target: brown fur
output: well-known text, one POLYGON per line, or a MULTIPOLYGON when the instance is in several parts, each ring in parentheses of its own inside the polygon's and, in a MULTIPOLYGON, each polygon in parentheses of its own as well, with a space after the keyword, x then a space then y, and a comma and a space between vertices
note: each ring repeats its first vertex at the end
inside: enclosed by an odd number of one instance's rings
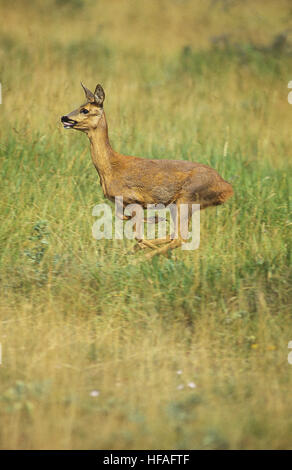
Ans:
MULTIPOLYGON (((146 208, 148 204, 162 204, 167 205, 171 203, 182 204, 200 204, 201 209, 222 204, 233 194, 232 186, 227 182, 213 169, 203 164, 194 162, 175 160, 156 160, 124 155, 115 152, 111 147, 108 136, 108 129, 103 106, 105 95, 101 86, 97 85, 94 93, 90 92, 87 88, 82 85, 87 99, 86 103, 66 116, 61 118, 64 125, 85 132, 90 139, 92 161, 99 175, 103 191, 106 198, 114 200, 115 196, 122 196, 124 205, 131 203, 137 203, 146 208), (88 111, 85 115, 84 110, 88 111)), ((180 243, 176 239, 171 242, 167 238, 167 249, 177 247, 180 243)), ((154 254, 166 252, 162 249, 156 249, 154 254)), ((147 243, 148 247, 152 244, 147 243)))

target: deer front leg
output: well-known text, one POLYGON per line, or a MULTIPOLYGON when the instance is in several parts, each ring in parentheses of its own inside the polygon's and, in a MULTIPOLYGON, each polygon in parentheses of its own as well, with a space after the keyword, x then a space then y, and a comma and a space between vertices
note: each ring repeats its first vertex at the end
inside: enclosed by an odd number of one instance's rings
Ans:
MULTIPOLYGON (((136 236, 135 238, 138 244, 138 247, 142 249, 148 248, 155 249, 155 247, 152 243, 152 242, 142 238, 136 236)), ((136 223, 136 233, 140 234, 141 236, 142 232, 142 221, 140 220, 139 219, 136 223)), ((145 222, 145 219, 144 220, 145 222)))
MULTIPOLYGON (((171 243, 175 236, 175 234, 171 234, 173 235, 167 235, 166 237, 162 238, 154 238, 149 240, 151 241, 147 241, 147 246, 152 248, 157 249, 156 245, 169 244, 171 243)), ((166 217, 162 217, 157 214, 154 215, 156 216, 153 216, 145 218, 144 221, 145 222, 152 224, 157 224, 161 222, 165 222, 166 221, 166 217)), ((171 207, 170 214, 170 215, 174 223, 175 226, 176 224, 176 218, 177 214, 173 212, 173 210, 171 207)))
POLYGON ((115 204, 116 204, 115 215, 117 217, 121 220, 130 220, 131 218, 131 216, 124 215, 123 205, 118 201, 116 201, 115 204))
POLYGON ((143 249, 148 248, 156 249, 154 248, 156 248, 154 244, 153 245, 152 240, 150 241, 144 239, 140 239, 136 238, 136 240, 138 244, 139 248, 143 249))
POLYGON ((180 239, 175 239, 168 243, 164 246, 160 248, 157 248, 153 251, 145 255, 146 259, 150 259, 157 255, 161 255, 160 254, 164 255, 168 253, 170 249, 171 250, 177 248, 182 245, 183 241, 183 240, 179 238, 180 239))
POLYGON ((174 239, 170 237, 172 236, 166 236, 168 237, 164 238, 151 239, 151 244, 154 245, 159 245, 167 243, 169 243, 174 239))

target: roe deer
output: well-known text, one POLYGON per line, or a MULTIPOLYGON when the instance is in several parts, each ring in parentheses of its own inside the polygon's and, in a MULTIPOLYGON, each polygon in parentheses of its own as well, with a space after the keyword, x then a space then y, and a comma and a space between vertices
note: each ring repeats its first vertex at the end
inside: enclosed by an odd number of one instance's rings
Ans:
MULTIPOLYGON (((60 118, 65 128, 72 128, 86 133, 90 141, 92 161, 99 175, 102 188, 105 197, 113 201, 118 195, 123 197, 123 206, 133 203, 139 204, 146 209, 148 204, 162 204, 166 206, 170 204, 176 204, 178 209, 178 220, 180 223, 180 204, 187 204, 189 208, 186 223, 190 221, 192 213, 192 204, 200 204, 200 209, 224 203, 233 193, 232 186, 227 182, 213 169, 203 164, 181 160, 158 160, 122 155, 112 149, 109 141, 107 123, 103 106, 105 94, 101 84, 97 85, 94 94, 81 83, 86 97, 86 103, 70 113, 60 118)), ((164 253, 179 246, 185 241, 179 231, 177 239, 170 237, 151 240, 137 239, 141 248, 149 247, 155 249, 146 256, 151 257, 157 254, 164 253), (156 248, 158 244, 164 244, 164 247, 156 248)), ((122 206, 118 215, 125 220, 130 218, 124 215, 122 206)))

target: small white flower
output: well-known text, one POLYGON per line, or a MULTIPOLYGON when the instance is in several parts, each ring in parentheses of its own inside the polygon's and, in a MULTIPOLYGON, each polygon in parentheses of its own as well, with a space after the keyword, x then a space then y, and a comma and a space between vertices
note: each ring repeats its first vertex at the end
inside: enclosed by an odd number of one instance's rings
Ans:
POLYGON ((93 390, 90 392, 90 396, 93 397, 98 397, 100 393, 98 390, 93 390))
POLYGON ((177 386, 177 390, 181 390, 184 389, 184 385, 182 384, 181 384, 177 386))
POLYGON ((193 382, 189 382, 188 385, 189 388, 194 388, 192 389, 196 388, 196 384, 193 382))
POLYGON ((179 375, 183 374, 182 373, 182 370, 178 370, 177 373, 179 375))

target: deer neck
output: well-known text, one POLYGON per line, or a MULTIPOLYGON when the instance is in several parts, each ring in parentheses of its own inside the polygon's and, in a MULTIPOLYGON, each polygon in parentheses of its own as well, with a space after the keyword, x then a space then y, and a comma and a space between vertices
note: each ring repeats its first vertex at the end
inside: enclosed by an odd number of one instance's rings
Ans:
POLYGON ((88 131, 88 136, 90 141, 91 151, 91 155, 93 163, 99 175, 103 191, 107 196, 107 184, 110 180, 112 175, 112 165, 114 161, 115 152, 111 147, 108 136, 108 129, 106 120, 104 112, 102 116, 97 127, 89 132, 88 131))

